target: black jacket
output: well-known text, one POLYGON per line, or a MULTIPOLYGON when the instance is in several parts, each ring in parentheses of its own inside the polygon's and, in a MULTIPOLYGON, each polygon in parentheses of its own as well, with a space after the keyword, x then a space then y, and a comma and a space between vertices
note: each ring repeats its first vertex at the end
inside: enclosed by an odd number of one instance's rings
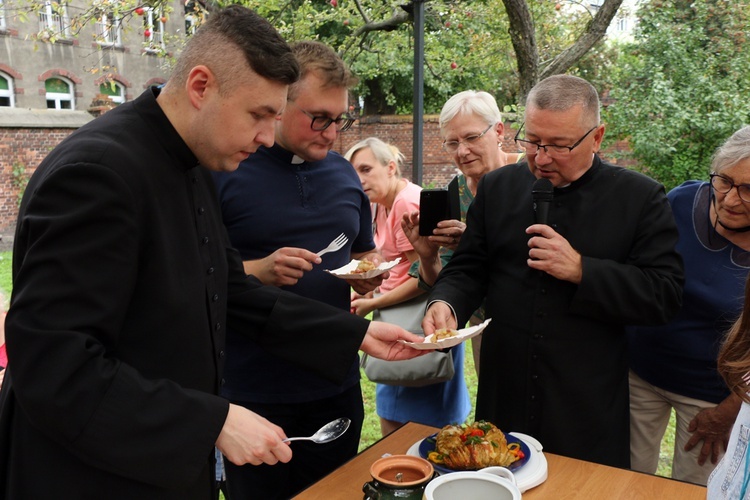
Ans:
POLYGON ((351 314, 265 286, 245 275, 238 254, 231 249, 222 224, 211 179, 164 115, 150 90, 135 101, 121 105, 72 134, 44 160, 31 179, 20 208, 14 251, 14 286, 6 329, 10 367, 0 399, 0 498, 19 499, 73 498, 78 499, 207 499, 213 497, 213 447, 228 412, 228 403, 218 396, 224 357, 224 336, 227 326, 249 335, 275 354, 339 381, 345 376, 369 323, 351 314))

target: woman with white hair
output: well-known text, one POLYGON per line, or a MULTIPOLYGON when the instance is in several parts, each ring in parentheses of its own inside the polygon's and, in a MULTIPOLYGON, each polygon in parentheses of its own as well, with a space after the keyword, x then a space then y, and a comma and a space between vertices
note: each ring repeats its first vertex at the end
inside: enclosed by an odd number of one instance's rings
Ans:
POLYGON ((630 373, 630 421, 631 467, 638 471, 655 474, 660 456, 660 444, 672 411, 676 413, 676 426, 672 478, 705 485, 718 460, 722 455, 741 404, 741 393, 732 393, 717 371, 717 353, 725 333, 742 311, 745 279, 750 271, 750 127, 744 127, 733 134, 714 154, 709 181, 691 180, 671 190, 668 197, 679 232, 677 248, 684 261, 685 276, 682 309, 667 325, 634 327, 629 330, 630 373))
MULTIPOLYGON (((401 220, 405 214, 418 209, 421 188, 401 176, 403 156, 397 148, 377 138, 371 137, 357 143, 344 155, 351 162, 358 174, 364 190, 370 201, 373 213, 373 233, 376 246, 385 260, 390 261, 400 258, 401 262, 391 269, 389 278, 383 281, 376 293, 363 296, 355 294, 352 301, 352 311, 363 317, 373 311, 373 319, 393 321, 385 317, 385 311, 398 305, 401 313, 391 316, 397 318, 399 326, 411 331, 421 331, 421 320, 425 306, 424 291, 418 288, 418 280, 408 274, 411 263, 416 261, 418 257, 401 226, 401 220)), ((463 345, 452 350, 454 375, 450 380, 418 387, 378 384, 376 388, 376 406, 384 437, 408 420, 437 427, 466 420, 470 409, 468 393, 463 374, 463 345)))
MULTIPOLYGON (((418 212, 413 212, 403 221, 404 229, 420 258, 418 272, 415 264, 409 274, 421 276, 423 288, 427 288, 432 285, 443 266, 451 257, 464 231, 467 211, 476 194, 477 186, 481 178, 489 172, 508 164, 517 162, 520 154, 503 152, 504 126, 502 116, 494 97, 487 92, 469 90, 456 93, 444 104, 439 119, 443 148, 449 154, 461 173, 452 180, 448 187, 453 204, 459 207, 460 219, 441 221, 431 237, 418 236, 418 212)), ((473 356, 476 370, 479 371, 479 355, 481 344, 481 336, 472 338, 473 356)), ((479 308, 471 318, 471 324, 478 324, 484 321, 484 308, 479 308)))

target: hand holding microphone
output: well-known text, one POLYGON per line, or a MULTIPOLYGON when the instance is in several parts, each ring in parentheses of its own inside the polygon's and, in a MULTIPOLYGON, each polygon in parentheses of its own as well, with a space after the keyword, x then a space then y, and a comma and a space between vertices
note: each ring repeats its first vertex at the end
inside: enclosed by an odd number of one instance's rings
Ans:
POLYGON ((566 239, 549 226, 549 216, 554 194, 554 187, 548 179, 541 178, 536 181, 532 188, 533 207, 535 224, 526 229, 526 233, 532 235, 528 244, 530 248, 527 264, 532 268, 542 271, 558 279, 580 284, 582 273, 581 255, 574 249, 566 239))
POLYGON ((550 180, 543 178, 541 178, 536 180, 532 188, 532 195, 535 224, 548 224, 549 211, 553 200, 554 192, 554 188, 550 180))

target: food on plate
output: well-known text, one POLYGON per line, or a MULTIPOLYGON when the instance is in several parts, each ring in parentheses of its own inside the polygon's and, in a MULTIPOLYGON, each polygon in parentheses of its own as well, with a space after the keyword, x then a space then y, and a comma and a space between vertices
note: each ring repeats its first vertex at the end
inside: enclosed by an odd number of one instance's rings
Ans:
POLYGON ((508 445, 504 433, 493 424, 485 421, 479 421, 469 425, 449 425, 442 428, 437 435, 435 450, 428 454, 428 459, 434 463, 442 465, 455 470, 472 470, 492 466, 502 466, 506 467, 518 460, 524 458, 524 454, 518 443, 512 443, 508 445))
POLYGON ((364 259, 359 262, 357 266, 352 272, 354 274, 361 274, 377 268, 377 266, 372 262, 366 259, 364 259))
POLYGON ((454 329, 440 328, 442 329, 437 329, 432 337, 432 341, 435 342, 458 335, 458 331, 454 329))

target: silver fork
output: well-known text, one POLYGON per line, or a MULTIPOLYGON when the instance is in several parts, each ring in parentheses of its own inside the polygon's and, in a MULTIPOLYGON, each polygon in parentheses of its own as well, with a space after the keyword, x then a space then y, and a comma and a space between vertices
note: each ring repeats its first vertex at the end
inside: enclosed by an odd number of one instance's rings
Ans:
POLYGON ((321 256, 326 253, 333 252, 340 250, 348 241, 347 236, 343 233, 337 237, 325 248, 317 253, 318 256, 321 256))

